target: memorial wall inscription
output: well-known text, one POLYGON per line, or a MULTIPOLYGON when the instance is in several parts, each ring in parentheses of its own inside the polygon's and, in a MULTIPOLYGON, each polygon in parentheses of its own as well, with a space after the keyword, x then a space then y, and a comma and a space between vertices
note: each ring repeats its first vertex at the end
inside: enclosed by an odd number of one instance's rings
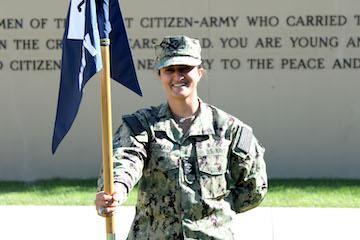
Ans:
MULTIPOLYGON (((334 56, 330 53, 335 49, 347 50, 358 49, 360 45, 360 35, 354 34, 352 30, 360 27, 360 15, 342 15, 331 14, 327 15, 249 16, 201 16, 185 17, 163 16, 152 17, 148 16, 136 17, 125 17, 124 21, 127 28, 130 33, 132 28, 149 30, 170 29, 200 29, 204 28, 219 29, 227 28, 231 34, 239 30, 239 34, 219 37, 204 37, 199 39, 204 50, 208 49, 212 51, 231 50, 230 57, 223 57, 204 59, 204 67, 209 70, 219 69, 228 71, 245 70, 325 70, 360 69, 360 57, 351 55, 334 56), (281 34, 263 34, 262 29, 282 29, 281 34), (247 57, 239 57, 236 55, 243 55, 244 51, 247 57), (306 28, 310 33, 302 34, 306 28), (286 54, 276 54, 285 50, 286 54), (264 51, 270 49, 274 50, 270 52, 264 51)), ((58 71, 61 66, 60 54, 61 50, 61 38, 65 25, 65 18, 56 17, 52 18, 40 17, 32 18, 0 18, 0 29, 2 33, 0 40, 0 71, 58 71), (37 30, 30 36, 17 36, 24 29, 37 30), (4 57, 5 53, 14 51, 20 52, 16 58, 10 58, 4 57), (33 52, 33 57, 27 59, 21 54, 33 52), (51 37, 47 33, 50 29, 57 34, 51 37)), ((154 66, 154 60, 143 56, 141 51, 152 49, 159 41, 159 37, 136 37, 136 34, 131 34, 129 38, 130 45, 134 53, 135 64, 138 71, 152 70, 154 66)))

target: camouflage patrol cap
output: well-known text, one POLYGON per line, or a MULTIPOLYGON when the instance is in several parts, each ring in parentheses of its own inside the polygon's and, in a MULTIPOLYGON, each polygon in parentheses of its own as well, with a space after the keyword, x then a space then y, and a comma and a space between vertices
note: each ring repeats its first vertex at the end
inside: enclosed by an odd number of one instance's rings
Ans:
POLYGON ((197 66, 201 64, 201 48, 200 43, 198 39, 194 39, 184 36, 179 35, 177 36, 171 36, 165 37, 161 43, 155 47, 156 63, 155 68, 158 70, 165 67, 172 65, 180 65, 197 66))

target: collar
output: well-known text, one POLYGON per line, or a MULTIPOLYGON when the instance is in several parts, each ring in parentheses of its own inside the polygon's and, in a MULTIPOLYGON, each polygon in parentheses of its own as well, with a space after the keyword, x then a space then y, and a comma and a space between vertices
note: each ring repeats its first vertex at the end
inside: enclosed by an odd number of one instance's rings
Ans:
MULTIPOLYGON (((210 135, 215 134, 213 123, 213 116, 211 107, 206 103, 205 103, 199 98, 200 107, 200 111, 199 113, 190 127, 189 130, 183 138, 185 139, 190 136, 195 136, 210 135)), ((180 141, 174 137, 178 135, 176 132, 176 129, 174 129, 174 124, 175 120, 174 120, 168 104, 164 103, 159 106, 158 117, 159 121, 154 125, 154 131, 162 131, 166 133, 169 138, 176 142, 180 141)))
POLYGON ((211 108, 208 104, 204 103, 199 97, 200 109, 200 111, 198 115, 195 119, 188 132, 188 136, 207 135, 215 134, 215 132, 213 124, 213 113, 211 108))

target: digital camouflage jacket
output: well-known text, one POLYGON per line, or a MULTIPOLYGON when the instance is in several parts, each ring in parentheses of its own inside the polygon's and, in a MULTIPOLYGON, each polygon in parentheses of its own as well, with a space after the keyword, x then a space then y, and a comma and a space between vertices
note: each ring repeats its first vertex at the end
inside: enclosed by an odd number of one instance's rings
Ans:
MULTIPOLYGON (((138 182, 139 192, 136 208, 136 214, 128 238, 129 240, 156 239, 234 239, 230 224, 235 214, 246 211, 259 205, 267 191, 267 178, 265 162, 263 158, 264 150, 252 133, 252 129, 236 118, 211 105, 201 102, 199 115, 195 119, 188 131, 184 133, 173 118, 167 104, 140 110, 133 114, 123 117, 123 122, 114 136, 114 178, 116 184, 126 188, 125 192, 129 192, 138 182)), ((99 189, 102 189, 102 179, 99 178, 99 189)))

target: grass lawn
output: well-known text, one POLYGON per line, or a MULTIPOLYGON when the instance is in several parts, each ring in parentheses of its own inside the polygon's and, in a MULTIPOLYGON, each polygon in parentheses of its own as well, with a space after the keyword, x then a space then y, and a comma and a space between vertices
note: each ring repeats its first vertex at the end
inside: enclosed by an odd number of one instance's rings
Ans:
POLYGON ((274 179, 269 181, 269 192, 261 206, 274 207, 333 207, 360 208, 360 179, 356 180, 323 179, 313 180, 315 179, 274 179))
MULTIPOLYGON (((45 180, 27 183, 25 182, 14 182, 0 181, 0 205, 74 205, 81 206, 92 205, 94 204, 97 180, 96 179, 78 180, 64 180, 56 179, 54 180, 45 180)), ((125 205, 135 205, 137 193, 136 191, 132 191, 125 205)))
MULTIPOLYGON (((269 191, 267 196, 261 206, 272 207, 337 207, 360 208, 360 180, 322 179, 271 179, 269 182, 269 191)), ((95 196, 96 186, 96 179, 88 180, 55 180, 39 181, 30 183, 18 182, 0 182, 0 205, 93 205, 95 196)), ((125 205, 134 205, 136 201, 137 191, 134 189, 125 205)))

